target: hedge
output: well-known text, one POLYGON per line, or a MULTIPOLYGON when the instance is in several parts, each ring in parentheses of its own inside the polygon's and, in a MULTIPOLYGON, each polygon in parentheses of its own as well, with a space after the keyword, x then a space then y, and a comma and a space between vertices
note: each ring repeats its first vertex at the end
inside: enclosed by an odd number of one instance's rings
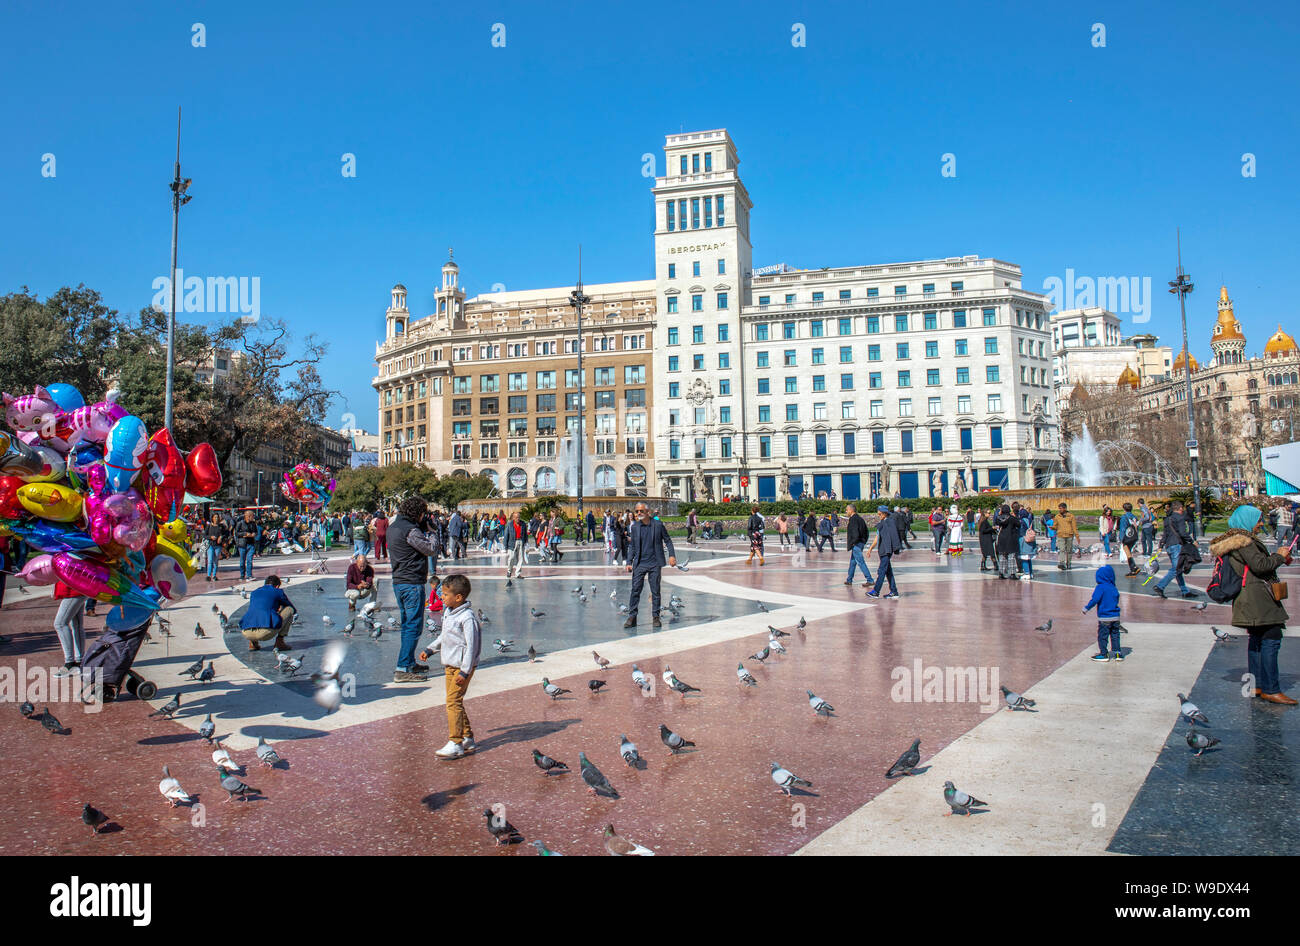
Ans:
MULTIPOLYGON (((853 504, 861 512, 874 513, 879 505, 903 506, 915 513, 928 512, 936 507, 946 510, 955 502, 947 497, 921 497, 908 499, 891 499, 829 500, 821 499, 794 501, 790 500, 759 502, 755 504, 742 502, 720 503, 678 503, 679 515, 685 516, 694 507, 700 519, 731 518, 745 518, 754 504, 758 506, 760 514, 770 517, 783 513, 790 515, 811 511, 820 514, 834 512, 843 514, 847 505, 853 504)), ((962 513, 969 509, 996 509, 1006 501, 998 494, 974 494, 955 501, 962 513)))

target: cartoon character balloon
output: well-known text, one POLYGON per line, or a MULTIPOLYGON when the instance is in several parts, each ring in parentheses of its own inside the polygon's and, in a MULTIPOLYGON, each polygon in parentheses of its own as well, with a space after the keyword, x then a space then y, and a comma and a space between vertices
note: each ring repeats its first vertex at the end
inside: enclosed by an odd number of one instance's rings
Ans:
POLYGON ((310 510, 317 510, 328 504, 336 484, 334 479, 328 469, 309 462, 303 462, 296 465, 293 470, 284 474, 284 481, 280 484, 282 493, 291 500, 304 503, 310 510))

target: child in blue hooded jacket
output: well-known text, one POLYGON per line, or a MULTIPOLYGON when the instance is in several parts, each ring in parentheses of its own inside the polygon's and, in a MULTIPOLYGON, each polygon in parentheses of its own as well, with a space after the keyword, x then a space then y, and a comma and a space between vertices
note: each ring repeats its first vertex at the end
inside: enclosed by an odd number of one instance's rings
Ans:
POLYGON ((1095 572, 1096 586, 1092 596, 1082 611, 1085 615, 1096 605, 1098 616, 1098 641, 1099 653, 1093 656, 1092 660, 1102 662, 1109 660, 1123 661, 1124 657, 1120 644, 1120 620, 1121 616, 1119 595, 1115 582, 1115 574, 1111 566, 1104 565, 1095 572))

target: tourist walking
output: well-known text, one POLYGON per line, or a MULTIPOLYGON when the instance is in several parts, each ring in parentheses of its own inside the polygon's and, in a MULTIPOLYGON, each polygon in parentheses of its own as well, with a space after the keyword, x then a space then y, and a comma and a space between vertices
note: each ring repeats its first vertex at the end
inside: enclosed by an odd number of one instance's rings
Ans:
POLYGON ((686 536, 688 544, 694 545, 696 533, 698 528, 698 523, 697 510, 693 507, 688 513, 686 527, 686 536))
POLYGON ((829 541, 831 553, 835 553, 834 538, 834 527, 829 514, 826 514, 821 517, 818 523, 818 530, 817 549, 819 552, 823 551, 824 545, 829 541))
POLYGON ((1148 558, 1154 553, 1154 537, 1156 522, 1154 514, 1147 504, 1144 498, 1139 498, 1138 505, 1139 512, 1138 523, 1141 535, 1141 544, 1143 558, 1148 558))
POLYGON ((377 513, 373 522, 375 535, 374 550, 376 560, 383 561, 387 559, 387 547, 386 538, 389 521, 382 509, 377 513))
POLYGON ((1181 567, 1183 558, 1187 555, 1186 545, 1194 542, 1182 503, 1174 499, 1170 504, 1160 542, 1160 548, 1169 555, 1170 568, 1166 575, 1155 584, 1154 592, 1158 597, 1166 598, 1165 589, 1172 580, 1176 580, 1184 598, 1193 598, 1198 596, 1197 592, 1188 589, 1183 576, 1186 569, 1181 567))
POLYGON ((816 514, 810 511, 803 515, 802 521, 800 527, 800 539, 806 552, 809 548, 810 543, 815 543, 817 532, 817 519, 816 514))
POLYGON ((251 580, 253 576, 253 558, 256 548, 258 529, 252 510, 245 510, 242 519, 237 525, 235 531, 235 542, 239 557, 239 574, 240 580, 251 580))
POLYGON ((899 598, 892 567, 892 558, 901 548, 898 520, 887 505, 878 506, 879 519, 876 534, 871 546, 879 553, 879 561, 876 579, 871 591, 867 592, 869 598, 879 598, 882 585, 887 579, 889 586, 889 592, 885 597, 891 599, 899 598))
POLYGON ((931 511, 928 518, 928 522, 932 538, 932 550, 936 557, 940 557, 942 553, 945 524, 945 517, 939 506, 935 506, 931 511))
POLYGON ((1017 560, 1019 553, 1019 540, 1021 521, 1011 510, 1010 506, 1003 505, 994 521, 998 531, 996 544, 998 579, 1012 579, 1018 574, 1017 560))
POLYGON ((448 521, 448 535, 451 545, 453 561, 457 561, 466 554, 465 545, 465 537, 466 523, 459 510, 454 509, 448 521))
POLYGON ((981 556, 980 571, 988 571, 986 561, 992 561, 994 570, 997 570, 996 538, 997 534, 992 515, 986 511, 982 511, 980 517, 978 525, 978 533, 981 556))
POLYGON ((844 585, 852 585, 856 569, 860 569, 868 585, 873 579, 864 557, 864 551, 870 536, 868 524, 857 512, 855 504, 849 504, 846 508, 847 518, 847 534, 846 541, 850 557, 850 563, 844 585))
POLYGON ((1117 522, 1117 535, 1119 539, 1121 553, 1128 563, 1128 570, 1125 577, 1133 577, 1140 574, 1140 569, 1135 560, 1133 549, 1139 538, 1138 518, 1133 509, 1132 504, 1127 502, 1123 504, 1123 512, 1117 522))
POLYGON ((1243 579, 1242 589, 1232 601, 1232 625, 1247 631, 1249 638, 1247 646, 1248 670, 1255 683, 1254 695, 1262 700, 1285 706, 1295 706, 1298 701, 1283 693, 1278 666, 1278 658, 1288 614, 1272 589, 1277 585, 1277 568, 1292 564, 1290 550, 1270 554, 1258 535, 1261 523, 1261 511, 1253 506, 1240 506, 1230 516, 1228 530, 1210 543, 1210 553, 1224 558, 1243 579))
POLYGON ((419 496, 409 496, 399 505, 397 517, 392 521, 389 530, 390 555, 392 562, 391 578, 400 616, 401 642, 393 680, 397 683, 426 681, 428 667, 415 661, 415 648, 423 629, 422 622, 429 557, 435 556, 435 540, 424 532, 428 506, 419 496))
POLYGON ((745 564, 752 564, 754 554, 758 555, 760 566, 764 565, 764 542, 765 522, 759 511, 759 506, 753 505, 747 524, 747 532, 750 543, 750 553, 745 564))
POLYGON ((653 518, 646 503, 637 503, 635 508, 636 520, 631 526, 628 542, 630 556, 626 569, 632 574, 630 595, 628 603, 628 617, 624 624, 625 628, 635 628, 643 584, 649 580, 652 601, 653 627, 660 628, 661 582, 661 571, 665 564, 676 566, 675 550, 667 529, 660 520, 653 518), (665 548, 668 554, 665 563, 665 548))
POLYGON ((784 512, 777 516, 776 521, 780 539, 780 546, 783 550, 790 541, 789 536, 789 528, 790 524, 787 516, 784 512))
POLYGON ((1074 515, 1068 511, 1066 504, 1063 502, 1058 504, 1058 513, 1055 518, 1057 538, 1060 546, 1060 558, 1056 568, 1063 570, 1069 570, 1071 566, 1073 547, 1075 539, 1078 535, 1078 527, 1074 515))
POLYGON ((1099 533, 1105 555, 1108 559, 1111 554, 1111 536, 1115 528, 1115 520, 1111 508, 1107 505, 1103 505, 1098 525, 1099 533))
POLYGON ((526 526, 522 521, 519 511, 515 510, 512 514, 504 529, 504 537, 507 556, 506 572, 507 586, 511 586, 513 579, 522 578, 522 569, 526 559, 526 552, 528 535, 526 526))
POLYGON ((205 532, 205 536, 207 543, 207 580, 211 582, 217 579, 222 549, 226 533, 226 529, 218 514, 214 512, 205 532))
POLYGON ((1087 614, 1093 607, 1097 607, 1098 623, 1097 637, 1099 652, 1090 659, 1100 662, 1111 660, 1123 661, 1124 657, 1120 643, 1121 625, 1120 597, 1115 584, 1115 575, 1111 565, 1102 565, 1095 573, 1095 586, 1093 594, 1083 609, 1083 613, 1087 614))
POLYGON ((1049 545, 1049 551, 1053 553, 1057 552, 1057 539, 1055 515, 1049 507, 1044 511, 1040 517, 1041 524, 1047 536, 1049 545))
POLYGON ((1037 534, 1032 525, 1032 520, 1021 519, 1021 523, 1023 527, 1018 538, 1019 558, 1021 570, 1020 579, 1031 581, 1033 577, 1033 561, 1037 554, 1037 534))

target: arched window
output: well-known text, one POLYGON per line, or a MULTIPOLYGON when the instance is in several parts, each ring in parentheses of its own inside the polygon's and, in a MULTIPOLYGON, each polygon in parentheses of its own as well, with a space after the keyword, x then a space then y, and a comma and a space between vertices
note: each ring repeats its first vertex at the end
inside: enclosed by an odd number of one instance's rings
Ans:
POLYGON ((647 479, 646 469, 642 464, 632 463, 625 470, 625 482, 627 490, 630 495, 646 495, 647 479))
POLYGON ((597 489, 607 491, 611 494, 617 489, 617 481, 616 472, 613 466, 607 464, 603 464, 596 467, 595 472, 595 485, 597 489))
POLYGON ((485 476, 490 479, 494 488, 499 487, 499 478, 497 473, 495 470, 487 469, 481 471, 480 475, 485 476))
POLYGON ((507 486, 509 495, 520 495, 526 493, 528 485, 528 475, 524 469, 519 467, 509 469, 507 476, 507 486))
POLYGON ((545 490, 554 491, 556 488, 557 479, 555 469, 548 467, 542 467, 537 470, 535 477, 535 489, 539 491, 545 490))

